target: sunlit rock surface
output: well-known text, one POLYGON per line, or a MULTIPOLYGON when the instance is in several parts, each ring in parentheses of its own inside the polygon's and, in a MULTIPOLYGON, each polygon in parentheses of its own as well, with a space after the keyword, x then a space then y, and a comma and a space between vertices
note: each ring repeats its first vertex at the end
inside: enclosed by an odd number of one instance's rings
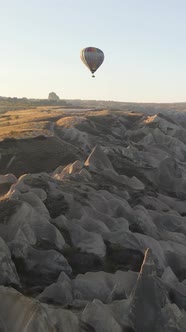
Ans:
POLYGON ((37 124, 46 136, 32 137, 0 141, 1 156, 0 193, 0 299, 0 332, 7 332, 81 332, 186 332, 186 114, 183 110, 179 113, 172 109, 167 114, 164 110, 156 112, 154 108, 144 113, 138 113, 135 106, 134 112, 106 110, 79 110, 79 115, 73 110, 45 110, 45 129, 38 118, 37 124))

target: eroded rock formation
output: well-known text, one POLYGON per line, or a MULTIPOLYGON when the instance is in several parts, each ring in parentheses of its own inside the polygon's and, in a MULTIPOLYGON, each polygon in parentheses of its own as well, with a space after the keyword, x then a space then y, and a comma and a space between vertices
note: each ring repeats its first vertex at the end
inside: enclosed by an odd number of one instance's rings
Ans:
POLYGON ((71 156, 63 161, 62 154, 45 168, 36 160, 32 160, 34 171, 37 167, 42 167, 41 171, 20 175, 23 163, 12 162, 9 166, 9 173, 3 172, 0 178, 0 298, 0 331, 5 332, 35 332, 39 331, 70 332, 90 331, 99 332, 150 332, 186 332, 186 161, 185 123, 162 114, 150 115, 117 111, 82 111, 79 117, 71 114, 58 117, 50 127, 52 138, 57 140, 57 154, 60 154, 59 146, 70 147, 71 156))

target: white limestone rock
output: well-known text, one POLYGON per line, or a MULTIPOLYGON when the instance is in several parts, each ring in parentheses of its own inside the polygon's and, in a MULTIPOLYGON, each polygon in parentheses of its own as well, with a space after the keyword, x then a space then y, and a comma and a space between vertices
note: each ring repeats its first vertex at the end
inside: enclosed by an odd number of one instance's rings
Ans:
POLYGON ((129 298, 132 291, 136 283, 138 275, 138 273, 133 271, 127 270, 129 271, 122 271, 118 270, 114 275, 114 280, 118 287, 119 288, 124 289, 126 296, 129 298))
POLYGON ((54 327, 46 312, 39 303, 40 302, 24 296, 15 290, 11 288, 7 288, 0 285, 0 298, 4 300, 0 302, 0 324, 3 328, 2 329, 3 332, 7 331, 8 332, 22 332, 20 331, 29 332, 57 332, 54 327))
POLYGON ((94 300, 93 302, 87 305, 83 312, 81 317, 81 321, 83 322, 82 326, 85 327, 89 328, 97 332, 122 332, 122 328, 114 318, 112 314, 112 312, 110 308, 102 303, 102 302, 98 300, 94 300))
POLYGON ((119 244, 124 248, 136 249, 141 250, 141 246, 137 236, 134 234, 132 232, 123 230, 124 231, 118 231, 107 233, 104 234, 103 239, 115 244, 119 244))
MULTIPOLYGON (((18 199, 21 201, 28 203, 31 207, 35 209, 39 214, 44 216, 49 219, 49 213, 47 209, 42 201, 38 196, 37 194, 31 191, 29 191, 25 193, 17 193, 15 198, 14 194, 13 196, 12 194, 11 198, 18 199)), ((40 193, 42 196, 41 192, 40 193)))
POLYGON ((134 332, 133 328, 132 327, 132 323, 130 319, 129 318, 130 308, 131 302, 131 298, 126 299, 117 301, 115 301, 111 302, 113 303, 108 304, 109 309, 112 311, 112 314, 116 321, 121 325, 123 329, 122 332, 134 332))
POLYGON ((166 213, 161 213, 154 211, 149 211, 154 223, 157 227, 158 229, 167 231, 171 232, 182 233, 186 235, 186 217, 183 217, 179 215, 176 211, 170 211, 166 213))
POLYGON ((142 249, 146 250, 146 248, 150 248, 152 252, 152 256, 154 261, 156 265, 157 271, 159 275, 163 275, 162 274, 167 266, 166 256, 163 249, 162 248, 160 241, 158 241, 155 239, 149 236, 142 234, 136 234, 136 236, 140 244, 141 248, 144 248, 142 249))
MULTIPOLYGON (((83 209, 83 215, 85 214, 89 216, 94 219, 102 221, 111 232, 114 232, 120 230, 128 230, 128 224, 129 226, 128 220, 122 217, 118 218, 120 217, 114 218, 116 217, 111 217, 109 214, 101 212, 97 209, 96 210, 96 205, 95 207, 91 205, 92 206, 85 206, 83 209)), ((120 210, 119 213, 118 215, 120 215, 120 210)), ((125 211, 126 214, 126 210, 122 210, 125 211)))
POLYGON ((133 233, 125 231, 118 231, 116 232, 108 233, 103 236, 104 240, 107 240, 112 243, 119 244, 124 248, 128 248, 132 249, 137 250, 143 253, 145 252, 146 248, 151 248, 153 256, 155 260, 157 265, 158 273, 161 275, 165 269, 167 265, 164 252, 161 245, 160 245, 159 241, 158 241, 151 237, 143 234, 137 233, 133 233))
POLYGON ((179 132, 180 128, 177 124, 167 117, 165 118, 161 113, 150 116, 147 116, 147 119, 144 120, 144 122, 146 125, 147 126, 152 126, 153 124, 153 128, 158 128, 165 134, 172 136, 176 135, 177 131, 179 132))
POLYGON ((130 189, 138 191, 138 190, 140 191, 145 189, 145 186, 137 177, 133 176, 130 178, 124 175, 121 175, 120 178, 121 179, 123 184, 126 184, 130 189))
POLYGON ((170 206, 164 202, 162 201, 161 197, 158 196, 159 198, 154 197, 147 195, 140 199, 141 203, 145 206, 146 209, 150 209, 155 210, 159 212, 168 212, 170 210, 170 206))
POLYGON ((67 230, 68 228, 68 222, 67 218, 63 215, 61 215, 57 217, 51 221, 53 225, 54 224, 62 233, 63 230, 67 230))
POLYGON ((71 274, 72 270, 64 256, 58 252, 52 249, 48 250, 38 250, 32 247, 29 242, 24 233, 20 229, 16 235, 13 241, 9 244, 12 255, 14 256, 15 264, 21 264, 25 267, 22 273, 29 284, 36 285, 49 285, 57 279, 59 275, 62 271, 69 275, 71 274))
POLYGON ((92 177, 90 173, 87 169, 83 168, 79 173, 79 174, 83 180, 89 181, 93 178, 92 177))
POLYGON ((15 175, 11 174, 7 174, 5 175, 0 175, 0 184, 8 183, 9 184, 13 184, 17 182, 17 177, 16 179, 15 175))
POLYGON ((186 214, 186 202, 185 200, 181 200, 176 198, 170 197, 162 194, 158 194, 158 196, 159 200, 168 205, 170 209, 174 210, 181 214, 186 214))
POLYGON ((164 290, 163 286, 157 277, 156 269, 151 252, 151 250, 147 249, 145 255, 143 263, 138 278, 136 285, 133 292, 131 301, 130 318, 133 322, 134 330, 137 332, 147 332, 151 331, 156 332, 163 330, 165 324, 162 313, 162 309, 168 301, 165 290, 164 290))
POLYGON ((95 233, 84 230, 81 226, 73 224, 74 225, 70 225, 69 230, 70 235, 72 242, 75 247, 80 249, 81 252, 92 253, 102 258, 105 256, 106 252, 106 248, 102 238, 100 234, 95 233))
POLYGON ((140 143, 143 143, 144 145, 148 144, 151 145, 156 144, 161 145, 165 145, 168 149, 168 150, 172 152, 177 159, 182 160, 184 161, 184 157, 186 150, 186 145, 182 142, 176 137, 172 137, 163 133, 159 128, 155 128, 152 132, 151 130, 151 141, 148 136, 148 142, 146 138, 140 143))
POLYGON ((89 232, 92 232, 100 234, 100 235, 106 232, 110 232, 109 228, 104 224, 104 222, 95 218, 90 217, 89 215, 85 213, 80 219, 74 220, 72 221, 75 222, 79 225, 85 230, 89 232))
POLYGON ((170 284, 177 283, 178 281, 177 277, 176 276, 170 267, 171 266, 168 266, 163 273, 161 278, 163 282, 170 284))
POLYGON ((176 179, 175 184, 175 189, 176 197, 182 200, 186 200, 186 179, 182 177, 183 178, 176 179))
POLYGON ((138 179, 134 176, 130 178, 124 175, 119 175, 112 169, 106 169, 102 171, 100 171, 100 175, 102 175, 105 179, 110 181, 116 184, 122 184, 126 186, 126 188, 130 188, 128 189, 139 191, 144 190, 145 187, 143 183, 138 179))
POLYGON ((76 142, 76 146, 78 143, 82 149, 86 150, 87 147, 89 147, 90 143, 89 135, 84 131, 80 130, 74 126, 88 121, 87 120, 85 117, 78 116, 74 116, 69 118, 70 117, 63 118, 59 120, 56 122, 65 140, 72 142, 76 142))
MULTIPOLYGON (((7 196, 14 198, 15 198, 21 194, 19 193, 24 193, 29 192, 30 188, 28 185, 24 183, 25 177, 25 175, 24 175, 20 177, 11 187, 7 195, 7 196)), ((27 176, 28 178, 28 175, 27 176)))
POLYGON ((186 242, 186 236, 184 234, 176 232, 164 231, 162 231, 161 234, 161 239, 165 240, 166 241, 170 241, 181 244, 185 246, 186 242))
POLYGON ((165 306, 162 310, 162 312, 166 325, 164 329, 165 332, 170 332, 168 331, 175 332, 186 332, 186 315, 185 311, 179 309, 177 305, 173 303, 169 303, 165 305, 165 306))
MULTIPOLYGON (((55 249, 62 250, 65 244, 65 240, 57 228, 49 222, 48 218, 46 218, 45 209, 43 210, 42 209, 33 207, 28 203, 24 201, 14 214, 10 218, 7 229, 7 239, 10 243, 14 239, 15 235, 18 230, 22 230, 22 231, 26 236, 31 245, 36 245, 42 246, 42 243, 46 247, 47 243, 49 248, 53 248, 55 249)), ((47 215, 48 217, 48 212, 47 215)))
MULTIPOLYGON (((93 273, 89 272, 85 273, 85 275, 78 275, 73 281, 73 290, 74 298, 77 299, 82 300, 93 301, 94 299, 98 299, 102 301, 102 302, 107 304, 110 293, 113 289, 114 288, 114 284, 111 278, 113 277, 105 272, 99 271, 101 272, 97 272, 93 273), (110 280, 110 285, 109 283, 110 280)), ((123 295, 125 299, 125 294, 123 294, 123 295)))
POLYGON ((39 188, 32 188, 31 191, 38 196, 39 199, 44 202, 47 198, 47 194, 43 189, 39 188))
POLYGON ((110 169, 113 170, 113 167, 109 159, 106 155, 101 149, 98 145, 96 146, 95 146, 88 158, 85 162, 84 165, 88 167, 91 171, 99 172, 106 169, 110 169))
POLYGON ((158 231, 151 217, 146 209, 141 205, 138 205, 133 208, 134 220, 133 222, 143 231, 143 233, 147 235, 157 239, 159 238, 158 231))
POLYGON ((11 285, 16 286, 20 286, 20 282, 19 277, 17 273, 16 268, 11 258, 11 254, 9 249, 3 239, 0 237, 0 280, 0 285, 3 285, 7 286, 11 285))
MULTIPOLYGON (((41 304, 42 308, 46 311, 47 315, 55 329, 54 332, 80 332, 80 324, 78 316, 74 313, 72 311, 63 309, 58 307, 50 306, 45 304, 41 304)), ((53 329, 52 331, 49 332, 53 332, 53 329)))
POLYGON ((160 244, 162 248, 168 264, 179 279, 181 280, 185 279, 186 273, 186 246, 181 244, 170 241, 160 241, 160 244))
POLYGON ((94 299, 98 299, 104 303, 109 303, 115 300, 120 299, 126 299, 126 293, 128 297, 129 296, 136 282, 137 278, 137 273, 130 271, 125 272, 123 271, 118 271, 114 274, 104 272, 100 271, 101 272, 88 272, 83 275, 81 274, 76 277, 72 282, 73 288, 74 299, 79 300, 93 301, 94 299))
POLYGON ((115 195, 109 195, 105 193, 107 192, 98 191, 90 194, 89 195, 89 204, 92 208, 93 207, 100 212, 108 215, 111 217, 117 217, 115 218, 121 217, 125 217, 123 218, 130 219, 133 215, 133 211, 128 202, 123 197, 122 199, 119 197, 115 195))
POLYGON ((68 165, 64 168, 61 168, 60 166, 54 171, 52 176, 54 179, 61 180, 66 176, 70 175, 79 174, 83 167, 83 162, 76 160, 75 162, 68 165))
POLYGON ((37 297, 41 302, 56 303, 54 304, 67 305, 72 304, 73 299, 72 290, 71 281, 67 275, 63 272, 62 272, 58 278, 57 282, 52 284, 45 288, 43 292, 37 297))

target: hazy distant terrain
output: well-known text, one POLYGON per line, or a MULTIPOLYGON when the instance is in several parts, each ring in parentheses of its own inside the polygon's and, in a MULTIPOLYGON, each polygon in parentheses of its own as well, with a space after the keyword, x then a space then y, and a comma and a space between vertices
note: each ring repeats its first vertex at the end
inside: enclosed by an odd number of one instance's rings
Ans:
POLYGON ((97 107, 113 109, 119 109, 123 111, 134 111, 151 112, 172 111, 186 111, 186 102, 180 103, 143 103, 123 102, 110 101, 94 100, 80 100, 76 99, 78 100, 67 100, 65 101, 73 106, 92 107, 97 107))
POLYGON ((186 331, 186 103, 174 104, 143 104, 94 101, 66 100, 64 105, 33 104, 23 100, 16 102, 0 99, 0 270, 0 294, 3 299, 0 304, 0 330, 11 332, 48 332, 128 332, 177 332, 186 331))
POLYGON ((15 110, 35 108, 39 106, 49 106, 53 105, 60 106, 66 106, 66 102, 64 100, 60 100, 56 102, 46 99, 34 99, 22 98, 12 97, 14 98, 6 97, 1 97, 0 95, 0 113, 3 113, 10 110, 15 110))
POLYGON ((63 99, 57 102, 52 101, 47 99, 36 99, 20 98, 0 97, 0 109, 6 109, 6 107, 10 107, 14 109, 18 107, 23 108, 23 107, 30 108, 28 107, 49 106, 60 106, 88 108, 90 107, 95 108, 109 108, 119 109, 127 111, 138 111, 149 112, 154 111, 158 112, 163 111, 186 111, 186 102, 174 103, 144 103, 122 102, 115 101, 93 100, 69 99, 63 100, 63 99))

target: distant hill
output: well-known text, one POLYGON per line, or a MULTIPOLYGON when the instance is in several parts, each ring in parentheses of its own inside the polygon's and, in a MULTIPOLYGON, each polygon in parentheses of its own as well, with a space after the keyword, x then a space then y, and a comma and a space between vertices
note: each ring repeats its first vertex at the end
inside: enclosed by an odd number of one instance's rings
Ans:
POLYGON ((66 100, 67 103, 72 105, 73 106, 89 107, 106 108, 112 108, 125 110, 132 111, 143 111, 148 110, 148 112, 152 110, 158 111, 165 110, 186 110, 186 102, 174 103, 141 103, 113 101, 107 100, 109 101, 103 100, 88 100, 74 99, 72 100, 66 100))
POLYGON ((26 107, 49 106, 62 106, 82 108, 99 108, 116 109, 120 110, 146 112, 146 111, 154 113, 160 112, 164 110, 169 110, 186 111, 186 102, 174 103, 139 103, 119 101, 105 100, 94 100, 72 99, 67 99, 63 100, 61 99, 57 100, 31 98, 29 99, 25 97, 21 98, 13 97, 14 98, 8 97, 0 96, 0 108, 3 106, 22 107, 26 107))
POLYGON ((59 100, 57 101, 45 99, 28 99, 24 97, 22 98, 12 97, 14 98, 8 97, 4 97, 0 96, 0 113, 4 113, 5 111, 22 109, 33 108, 41 106, 64 106, 62 107, 68 106, 68 105, 65 100, 59 100))

